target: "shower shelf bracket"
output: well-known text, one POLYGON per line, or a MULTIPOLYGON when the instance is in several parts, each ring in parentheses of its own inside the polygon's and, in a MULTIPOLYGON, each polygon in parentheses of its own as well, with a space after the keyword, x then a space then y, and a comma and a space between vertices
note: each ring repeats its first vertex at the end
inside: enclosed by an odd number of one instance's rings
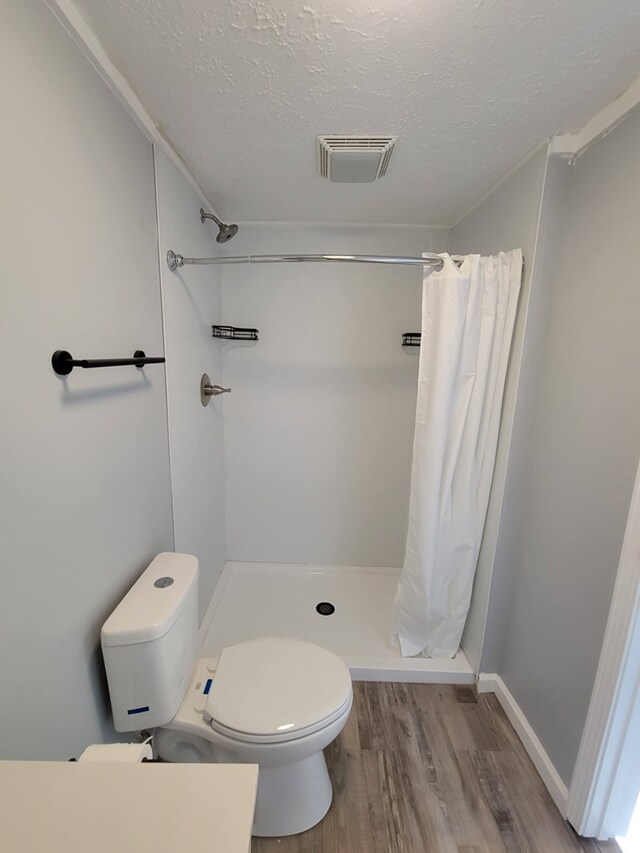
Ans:
POLYGON ((212 337, 227 340, 259 341, 257 328, 248 328, 219 325, 212 325, 212 337))
POLYGON ((407 332, 403 333, 402 342, 402 347, 420 347, 421 343, 421 332, 407 332))

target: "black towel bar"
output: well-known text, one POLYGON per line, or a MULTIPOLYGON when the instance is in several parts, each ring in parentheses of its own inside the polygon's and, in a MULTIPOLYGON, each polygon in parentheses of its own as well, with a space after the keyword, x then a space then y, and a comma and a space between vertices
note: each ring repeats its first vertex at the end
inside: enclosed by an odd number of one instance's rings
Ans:
POLYGON ((59 375, 69 375, 75 366, 87 369, 117 366, 126 366, 133 365, 139 368, 143 368, 146 364, 165 363, 165 357, 146 357, 144 351, 140 350, 135 350, 133 358, 109 359, 74 359, 68 351, 60 350, 54 352, 51 361, 54 371, 59 375))

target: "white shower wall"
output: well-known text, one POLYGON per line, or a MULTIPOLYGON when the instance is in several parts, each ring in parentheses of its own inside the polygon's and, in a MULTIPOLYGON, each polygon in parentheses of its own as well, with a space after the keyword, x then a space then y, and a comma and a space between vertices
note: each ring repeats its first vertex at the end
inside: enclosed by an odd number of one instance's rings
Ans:
MULTIPOLYGON (((260 340, 254 344, 223 343, 224 383, 234 389, 225 402, 227 556, 230 560, 338 565, 401 566, 405 548, 418 362, 416 350, 402 350, 402 332, 420 330, 421 268, 362 265, 293 264, 289 265, 227 266, 222 269, 224 323, 258 328, 260 340)), ((243 223, 237 238, 223 248, 224 254, 315 253, 393 254, 419 255, 424 251, 445 251, 448 247, 448 231, 420 226, 342 226, 243 223)))
POLYGON ((211 324, 221 322, 221 277, 219 268, 193 266, 172 274, 165 264, 165 254, 170 248, 185 255, 208 256, 218 253, 210 225, 200 223, 199 210, 203 203, 168 159, 156 146, 154 150, 157 200, 159 260, 164 322, 169 431, 175 550, 197 555, 200 566, 199 600, 201 617, 208 604, 225 560, 223 424, 223 398, 213 398, 205 409, 201 405, 199 392, 200 376, 206 371, 214 384, 222 380, 222 357, 220 344, 211 339, 211 324))

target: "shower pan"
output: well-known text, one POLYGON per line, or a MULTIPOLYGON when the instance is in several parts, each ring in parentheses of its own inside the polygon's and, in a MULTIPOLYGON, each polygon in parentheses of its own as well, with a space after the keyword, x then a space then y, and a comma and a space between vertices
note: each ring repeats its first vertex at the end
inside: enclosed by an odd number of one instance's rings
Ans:
POLYGON ((268 563, 227 562, 221 576, 200 628, 200 653, 207 657, 217 657, 225 646, 251 639, 275 635, 296 638, 319 644, 339 654, 349 666, 353 678, 357 680, 394 681, 435 683, 473 683, 476 677, 461 650, 453 659, 403 658, 391 642, 393 604, 400 568, 305 565, 268 563))

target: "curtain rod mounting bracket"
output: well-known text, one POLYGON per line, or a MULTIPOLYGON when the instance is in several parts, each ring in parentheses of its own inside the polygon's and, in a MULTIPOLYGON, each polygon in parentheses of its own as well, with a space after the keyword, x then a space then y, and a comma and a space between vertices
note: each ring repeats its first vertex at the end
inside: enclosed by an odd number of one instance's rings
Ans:
POLYGON ((175 272, 179 268, 183 266, 183 257, 172 250, 168 250, 166 254, 166 260, 168 268, 171 272, 175 272))

